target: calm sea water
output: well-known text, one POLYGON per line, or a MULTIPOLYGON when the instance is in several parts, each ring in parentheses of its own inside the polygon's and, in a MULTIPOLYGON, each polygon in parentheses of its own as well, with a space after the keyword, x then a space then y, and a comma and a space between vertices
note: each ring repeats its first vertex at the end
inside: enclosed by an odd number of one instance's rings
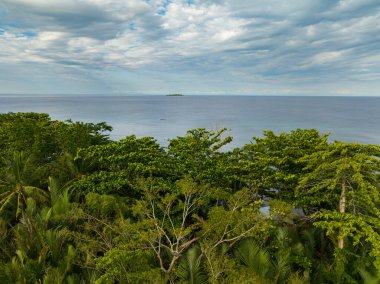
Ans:
POLYGON ((380 97, 270 97, 248 96, 190 96, 178 97, 156 96, 138 96, 70 97, 25 97, 3 96, 0 100, 0 113, 13 112, 40 112, 49 113, 53 119, 65 120, 71 118, 78 121, 91 122, 100 122, 104 121, 114 127, 111 137, 116 140, 132 134, 139 136, 153 136, 163 145, 167 144, 167 139, 184 135, 188 129, 202 127, 215 130, 225 127, 229 129, 229 134, 235 138, 231 146, 241 146, 251 141, 252 136, 260 136, 263 130, 270 129, 276 132, 286 132, 298 128, 316 128, 323 133, 331 132, 331 140, 380 144, 380 97))

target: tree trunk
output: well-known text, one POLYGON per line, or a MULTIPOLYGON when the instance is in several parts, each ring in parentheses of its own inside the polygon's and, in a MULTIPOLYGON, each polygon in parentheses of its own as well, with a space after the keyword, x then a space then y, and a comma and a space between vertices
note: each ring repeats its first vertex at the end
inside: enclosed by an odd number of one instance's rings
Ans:
MULTIPOLYGON (((346 209, 346 178, 344 177, 343 176, 342 181, 341 195, 340 197, 339 212, 343 214, 344 214, 346 209)), ((342 235, 341 229, 339 233, 338 246, 341 249, 345 248, 344 247, 344 238, 340 236, 342 235)))

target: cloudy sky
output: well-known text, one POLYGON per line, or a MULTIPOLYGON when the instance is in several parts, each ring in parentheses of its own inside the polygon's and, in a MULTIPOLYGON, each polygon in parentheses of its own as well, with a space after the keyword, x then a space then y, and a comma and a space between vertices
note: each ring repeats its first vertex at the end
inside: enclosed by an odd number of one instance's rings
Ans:
POLYGON ((380 95, 380 0, 374 0, 201 0, 0 0, 0 94, 163 94, 177 92, 188 94, 294 95, 380 95))

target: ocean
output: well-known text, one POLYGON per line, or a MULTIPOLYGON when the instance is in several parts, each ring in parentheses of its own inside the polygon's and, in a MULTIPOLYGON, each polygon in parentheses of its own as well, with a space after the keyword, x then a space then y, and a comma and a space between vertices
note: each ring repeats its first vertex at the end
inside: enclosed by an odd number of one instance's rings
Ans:
POLYGON ((114 128, 111 134, 111 139, 118 140, 126 136, 134 134, 139 137, 146 136, 154 136, 161 145, 167 145, 168 139, 185 135, 187 130, 195 128, 204 128, 212 130, 218 130, 225 127, 234 139, 229 148, 238 147, 251 142, 253 136, 261 136, 263 130, 272 130, 276 132, 288 132, 296 128, 317 129, 322 133, 331 132, 330 141, 336 140, 369 144, 380 144, 380 97, 314 97, 234 96, 185 96, 181 97, 153 96, 55 96, 48 97, 12 96, 0 96, 0 113, 15 112, 31 112, 48 113, 54 119, 65 120, 70 118, 76 121, 91 122, 106 122, 114 128))

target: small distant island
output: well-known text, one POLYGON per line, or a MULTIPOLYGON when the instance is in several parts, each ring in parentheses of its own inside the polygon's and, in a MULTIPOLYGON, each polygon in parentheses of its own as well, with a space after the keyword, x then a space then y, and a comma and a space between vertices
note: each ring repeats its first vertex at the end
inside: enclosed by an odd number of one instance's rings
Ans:
POLYGON ((165 96, 177 96, 175 97, 179 96, 183 96, 185 95, 178 93, 174 93, 176 94, 169 94, 165 96))

